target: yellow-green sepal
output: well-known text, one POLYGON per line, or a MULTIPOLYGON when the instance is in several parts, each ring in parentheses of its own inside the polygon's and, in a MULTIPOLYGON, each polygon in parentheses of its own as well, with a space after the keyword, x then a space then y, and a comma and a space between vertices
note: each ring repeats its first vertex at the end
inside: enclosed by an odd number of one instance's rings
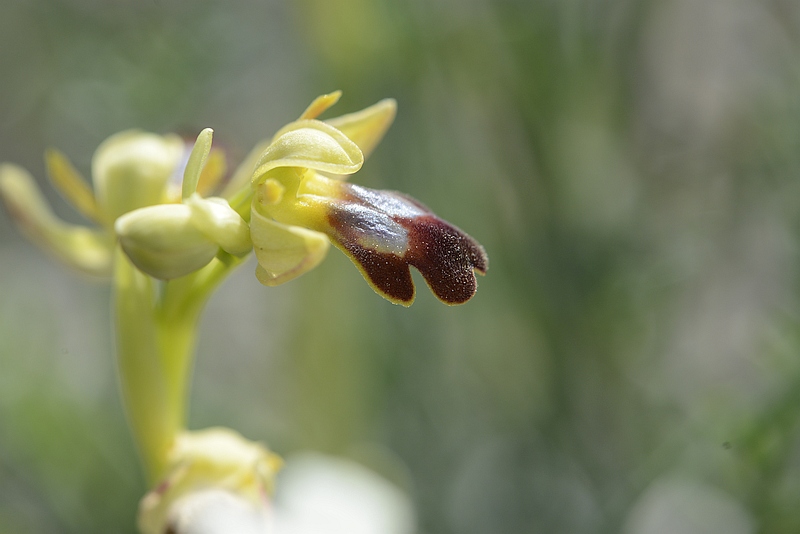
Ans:
POLYGON ((53 213, 31 175, 23 168, 10 164, 1 164, 0 169, 0 195, 7 205, 9 212, 23 232, 32 240, 70 266, 88 274, 99 276, 110 276, 111 272, 113 245, 109 236, 103 232, 77 225, 68 224, 56 217, 53 213))
POLYGON ((359 111, 326 120, 324 122, 334 127, 359 146, 365 158, 373 151, 393 122, 396 114, 397 104, 395 99, 384 99, 371 106, 359 111))
POLYGON ((342 90, 338 90, 331 93, 322 95, 316 98, 304 111, 301 115, 298 120, 315 119, 321 114, 338 102, 342 94, 342 90))
POLYGON ((48 176, 55 188, 59 190, 63 197, 83 215, 93 221, 103 225, 106 221, 104 215, 98 206, 93 192, 89 184, 74 167, 65 154, 55 149, 48 149, 45 154, 45 160, 48 176))

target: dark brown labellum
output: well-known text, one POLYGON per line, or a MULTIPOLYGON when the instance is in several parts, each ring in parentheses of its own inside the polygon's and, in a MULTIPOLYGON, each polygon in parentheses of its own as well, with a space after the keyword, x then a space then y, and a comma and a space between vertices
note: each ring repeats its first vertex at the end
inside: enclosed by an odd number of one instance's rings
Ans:
POLYGON ((356 264, 375 290, 391 301, 408 306, 413 302, 415 291, 409 268, 413 266, 418 269, 435 295, 444 302, 451 305, 464 303, 475 294, 477 287, 475 271, 484 275, 488 267, 488 259, 484 250, 478 242, 456 227, 439 218, 418 201, 397 192, 372 190, 343 182, 343 196, 330 202, 328 217, 331 238, 356 264))

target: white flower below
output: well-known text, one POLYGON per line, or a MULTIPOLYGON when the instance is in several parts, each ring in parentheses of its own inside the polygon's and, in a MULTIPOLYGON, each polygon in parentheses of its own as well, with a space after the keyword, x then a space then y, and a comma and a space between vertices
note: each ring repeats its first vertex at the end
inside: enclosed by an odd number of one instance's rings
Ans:
POLYGON ((415 531, 415 517, 410 500, 404 492, 377 474, 352 461, 309 453, 294 455, 280 471, 275 482, 276 491, 273 497, 268 497, 271 475, 278 466, 274 457, 259 445, 247 442, 234 433, 219 428, 184 435, 175 451, 175 469, 165 481, 142 500, 139 519, 142 532, 152 534, 410 534, 415 531))
POLYGON ((354 462, 310 453, 292 457, 278 475, 274 506, 275 534, 409 534, 415 531, 415 518, 411 503, 407 495, 394 485, 370 470, 354 462))
POLYGON ((213 488, 193 492, 175 502, 169 515, 167 533, 184 534, 216 534, 225 533, 248 534, 272 534, 270 510, 265 506, 257 506, 253 502, 227 490, 213 488))

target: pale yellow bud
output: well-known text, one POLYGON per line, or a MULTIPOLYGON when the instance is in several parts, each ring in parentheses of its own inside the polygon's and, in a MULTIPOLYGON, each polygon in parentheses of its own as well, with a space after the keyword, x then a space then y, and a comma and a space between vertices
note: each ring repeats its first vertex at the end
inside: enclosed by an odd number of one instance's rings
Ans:
POLYGON ((172 279, 186 275, 207 265, 218 254, 219 246, 213 242, 194 224, 191 207, 183 204, 162 204, 138 209, 119 217, 115 224, 115 229, 123 249, 135 266, 145 273, 160 279, 172 279))
POLYGON ((223 198, 203 198, 194 193, 182 204, 163 204, 137 209, 118 218, 115 227, 122 248, 131 260, 141 271, 160 279, 171 279, 186 275, 207 265, 221 249, 231 254, 240 256, 249 253, 252 247, 248 225, 223 198))
POLYGON ((160 534, 164 532, 217 532, 211 526, 220 523, 209 516, 210 512, 221 513, 227 520, 243 524, 229 524, 227 528, 219 532, 252 532, 244 526, 264 524, 270 507, 269 497, 271 493, 275 475, 282 465, 282 460, 260 444, 247 440, 234 431, 223 428, 213 428, 200 431, 182 433, 178 436, 170 453, 168 474, 165 479, 141 500, 139 512, 139 527, 144 534, 160 534), (200 530, 201 525, 208 527, 200 530))
POLYGON ((176 135, 163 136, 132 130, 119 133, 109 138, 100 145, 95 153, 92 163, 92 171, 97 202, 108 218, 112 221, 121 215, 135 209, 157 204, 163 201, 168 181, 184 158, 184 142, 176 135))

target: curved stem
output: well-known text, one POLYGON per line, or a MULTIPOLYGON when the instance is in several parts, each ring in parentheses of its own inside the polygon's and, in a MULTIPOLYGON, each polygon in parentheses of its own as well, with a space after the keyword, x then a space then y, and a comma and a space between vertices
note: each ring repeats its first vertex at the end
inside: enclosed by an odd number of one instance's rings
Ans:
POLYGON ((182 422, 180 415, 170 408, 170 384, 164 369, 158 333, 153 314, 155 303, 155 289, 153 279, 137 270, 118 247, 115 259, 114 290, 115 326, 118 366, 123 402, 131 429, 139 450, 149 484, 155 482, 165 467, 166 456, 172 441, 182 422))
POLYGON ((136 269, 118 247, 115 259, 115 321, 118 363, 123 400, 131 428, 141 456, 150 486, 156 483, 165 475, 169 451, 177 434, 185 428, 187 412, 186 408, 197 327, 201 312, 211 293, 242 260, 224 253, 203 269, 184 277, 165 283, 160 299, 156 295, 156 281, 136 269))

